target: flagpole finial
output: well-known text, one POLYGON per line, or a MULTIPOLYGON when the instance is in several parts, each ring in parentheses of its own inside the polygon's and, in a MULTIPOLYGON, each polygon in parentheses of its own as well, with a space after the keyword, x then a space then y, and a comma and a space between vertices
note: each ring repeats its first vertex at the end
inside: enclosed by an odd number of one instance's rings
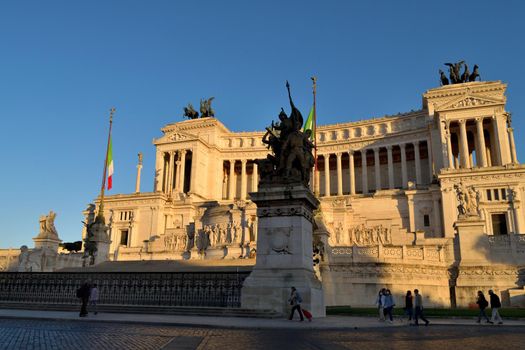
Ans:
POLYGON ((110 110, 110 123, 112 122, 113 116, 116 111, 116 110, 113 106, 110 110))

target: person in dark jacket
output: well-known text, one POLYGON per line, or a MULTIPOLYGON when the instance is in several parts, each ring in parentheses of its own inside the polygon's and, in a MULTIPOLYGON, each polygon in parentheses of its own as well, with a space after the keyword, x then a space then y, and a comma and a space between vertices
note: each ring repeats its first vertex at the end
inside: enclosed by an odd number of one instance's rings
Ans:
POLYGON ((288 320, 292 320, 295 312, 295 310, 297 310, 300 317, 300 321, 304 321, 304 319, 301 308, 302 299, 299 293, 296 289, 295 287, 291 287, 291 294, 289 299, 288 300, 290 304, 292 307, 291 312, 288 320))
POLYGON ((415 316, 415 325, 418 326, 419 324, 418 319, 420 318, 425 322, 425 326, 428 326, 429 322, 424 316, 423 311, 423 301, 422 297, 417 288, 414 291, 414 296, 415 316))
POLYGON ((478 291, 476 304, 478 305, 480 311, 479 312, 477 323, 481 323, 481 318, 484 317, 487 323, 491 323, 492 324, 493 322, 489 320, 489 319, 485 312, 486 307, 488 307, 488 302, 485 297, 482 291, 478 291))
POLYGON ((413 314, 413 298, 412 293, 409 289, 406 293, 405 300, 405 315, 409 316, 408 317, 408 320, 409 324, 412 320, 413 314))
POLYGON ((86 317, 88 313, 87 310, 87 305, 89 301, 90 293, 91 289, 89 284, 88 282, 84 282, 84 283, 77 291, 77 297, 81 299, 81 308, 79 316, 82 317, 86 317))
POLYGON ((499 314, 499 310, 501 307, 501 303, 499 297, 492 291, 494 290, 489 290, 490 300, 490 304, 492 311, 492 315, 491 320, 493 323, 497 322, 499 324, 503 324, 503 320, 499 314))

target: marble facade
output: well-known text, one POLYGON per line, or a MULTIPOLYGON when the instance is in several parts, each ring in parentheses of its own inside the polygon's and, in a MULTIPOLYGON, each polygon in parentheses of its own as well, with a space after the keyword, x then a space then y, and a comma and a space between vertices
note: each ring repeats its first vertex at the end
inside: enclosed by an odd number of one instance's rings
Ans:
MULTIPOLYGON (((391 289, 401 303, 401 296, 408 289, 418 288, 424 296, 426 305, 447 306, 467 306, 475 299, 475 290, 495 289, 506 305, 522 305, 524 298, 525 270, 525 213, 521 202, 525 193, 525 167, 518 162, 510 113, 506 112, 506 84, 499 81, 456 84, 430 89, 423 94, 421 110, 360 121, 317 126, 317 171, 312 172, 311 190, 320 202, 320 209, 315 213, 313 240, 319 252, 315 270, 322 283, 326 305, 371 306, 379 288, 385 286, 391 289), (476 218, 462 223, 458 210, 459 200, 455 186, 460 184, 476 193, 476 218)), ((255 263, 257 252, 257 209, 249 194, 258 190, 259 170, 254 160, 265 158, 269 151, 261 141, 264 132, 232 132, 216 118, 202 118, 169 124, 162 128, 162 136, 153 141, 156 151, 154 184, 151 192, 140 192, 140 179, 134 193, 106 196, 104 209, 109 226, 110 244, 107 259, 119 261, 146 260, 198 260, 241 259, 255 263)))

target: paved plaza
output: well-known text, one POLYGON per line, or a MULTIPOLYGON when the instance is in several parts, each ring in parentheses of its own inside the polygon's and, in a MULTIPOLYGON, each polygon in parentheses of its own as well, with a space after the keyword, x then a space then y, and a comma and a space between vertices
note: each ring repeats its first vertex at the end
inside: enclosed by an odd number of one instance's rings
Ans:
POLYGON ((160 315, 133 315, 111 314, 93 316, 82 320, 66 317, 69 313, 26 311, 34 314, 32 318, 23 318, 23 312, 12 310, 0 310, 0 349, 189 349, 243 349, 331 349, 444 349, 449 347, 475 349, 505 349, 520 348, 525 340, 523 321, 509 321, 503 326, 476 325, 471 319, 433 319, 429 327, 412 327, 398 319, 393 325, 377 322, 373 318, 339 317, 329 317, 309 323, 302 323, 294 321, 233 318, 218 318, 222 326, 211 326, 198 317, 174 316, 178 319, 160 315), (188 321, 184 326, 183 319, 188 321))

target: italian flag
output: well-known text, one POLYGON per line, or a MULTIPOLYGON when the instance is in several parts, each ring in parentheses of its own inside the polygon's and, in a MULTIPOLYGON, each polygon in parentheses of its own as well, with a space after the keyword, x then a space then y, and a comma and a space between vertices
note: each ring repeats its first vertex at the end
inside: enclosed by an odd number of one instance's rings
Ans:
POLYGON ((315 136, 313 133, 314 132, 313 127, 313 121, 314 111, 314 107, 312 107, 303 128, 303 132, 306 132, 306 130, 311 130, 312 133, 310 139, 314 140, 315 136))
POLYGON ((108 175, 107 184, 107 188, 109 191, 112 187, 112 181, 114 169, 114 166, 112 152, 112 138, 110 137, 108 149, 107 164, 108 175))

